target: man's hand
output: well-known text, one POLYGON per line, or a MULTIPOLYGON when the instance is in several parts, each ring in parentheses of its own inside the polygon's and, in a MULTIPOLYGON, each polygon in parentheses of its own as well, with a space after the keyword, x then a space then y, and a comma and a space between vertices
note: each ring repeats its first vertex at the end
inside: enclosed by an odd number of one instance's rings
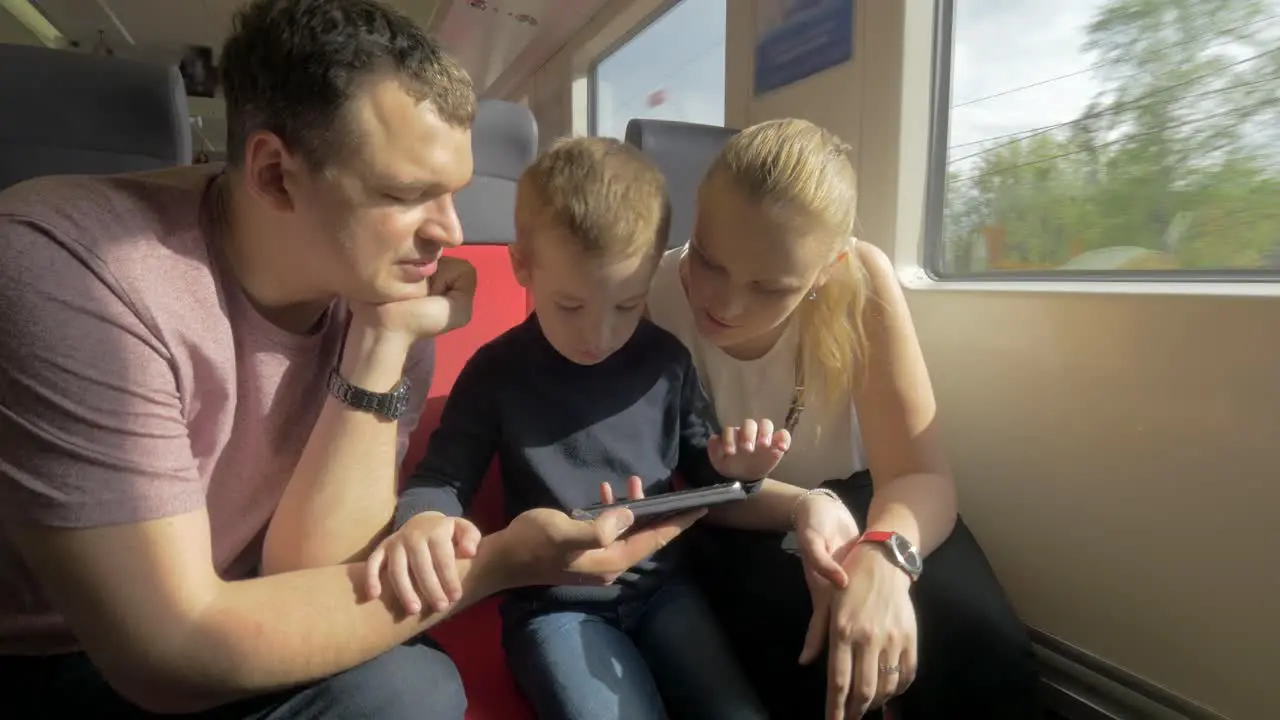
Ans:
POLYGON ((723 434, 713 436, 708 443, 708 452, 712 465, 719 474, 726 477, 749 482, 761 480, 767 477, 779 463, 789 447, 791 440, 789 432, 785 429, 774 431, 773 423, 768 418, 757 421, 752 419, 744 420, 742 427, 726 427, 723 434))
POLYGON ((436 272, 426 284, 425 293, 420 296, 374 305, 353 303, 351 308, 355 322, 403 337, 410 343, 418 339, 436 336, 466 325, 471 318, 473 300, 477 287, 477 276, 474 266, 460 258, 440 257, 436 272))
POLYGON ((399 529, 381 542, 366 561, 366 591, 369 598, 381 597, 382 591, 380 574, 385 566, 393 590, 406 612, 416 615, 422 611, 424 602, 435 612, 444 612, 464 595, 456 558, 474 558, 482 535, 477 527, 466 519, 446 516, 438 512, 425 512, 412 517, 399 529))

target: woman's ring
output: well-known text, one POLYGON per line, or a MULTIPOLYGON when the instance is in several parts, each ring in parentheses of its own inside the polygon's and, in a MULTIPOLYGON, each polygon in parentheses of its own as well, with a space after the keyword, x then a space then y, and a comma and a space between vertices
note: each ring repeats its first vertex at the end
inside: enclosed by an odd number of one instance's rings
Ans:
POLYGON ((896 674, 900 672, 900 665, 880 665, 879 668, 881 673, 886 674, 896 674))

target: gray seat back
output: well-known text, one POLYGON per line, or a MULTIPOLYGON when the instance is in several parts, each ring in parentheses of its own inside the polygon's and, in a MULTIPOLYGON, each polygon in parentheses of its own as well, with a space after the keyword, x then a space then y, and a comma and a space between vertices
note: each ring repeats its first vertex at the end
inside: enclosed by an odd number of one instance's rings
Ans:
POLYGON ((144 170, 191 163, 192 145, 185 88, 177 68, 39 47, 0 44, 0 163, 0 189, 33 177, 62 174, 104 174, 144 170))
POLYGON ((694 222, 698 188, 705 174, 727 141, 739 131, 724 127, 655 119, 633 119, 628 122, 625 139, 646 153, 663 173, 667 181, 672 213, 668 248, 684 244, 690 237, 694 222))
POLYGON ((516 183, 520 175, 537 155, 538 133, 535 119, 529 109, 518 103, 495 100, 482 100, 478 103, 476 119, 472 133, 474 173, 471 183, 456 195, 455 200, 466 243, 510 245, 515 239, 514 216, 516 183))

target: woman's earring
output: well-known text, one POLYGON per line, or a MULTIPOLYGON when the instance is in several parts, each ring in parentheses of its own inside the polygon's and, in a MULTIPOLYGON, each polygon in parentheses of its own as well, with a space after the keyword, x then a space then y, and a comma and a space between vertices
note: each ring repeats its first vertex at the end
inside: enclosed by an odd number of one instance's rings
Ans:
POLYGON ((816 300, 818 296, 816 288, 810 291, 807 299, 811 301, 816 300))

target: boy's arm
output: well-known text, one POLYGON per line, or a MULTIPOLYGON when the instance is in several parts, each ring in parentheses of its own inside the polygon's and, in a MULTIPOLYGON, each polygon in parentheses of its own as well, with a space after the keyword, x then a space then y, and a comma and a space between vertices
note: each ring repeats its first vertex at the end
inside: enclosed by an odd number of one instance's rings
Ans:
POLYGON ((449 394, 438 425, 431 435, 425 454, 409 477, 396 505, 393 529, 398 529, 410 518, 423 512, 436 511, 448 516, 461 516, 474 498, 497 449, 500 435, 500 412, 497 401, 503 374, 497 347, 481 347, 465 365, 449 394))
MULTIPOLYGON (((696 370, 691 361, 686 364, 680 396, 680 450, 679 469, 685 481, 694 486, 706 486, 733 481, 717 472, 711 461, 707 446, 710 438, 721 431, 711 403, 699 380, 696 370)), ((714 524, 744 529, 786 532, 792 529, 792 514, 797 502, 805 493, 804 489, 770 479, 744 484, 750 495, 746 500, 714 507, 709 511, 706 520, 714 524)))

